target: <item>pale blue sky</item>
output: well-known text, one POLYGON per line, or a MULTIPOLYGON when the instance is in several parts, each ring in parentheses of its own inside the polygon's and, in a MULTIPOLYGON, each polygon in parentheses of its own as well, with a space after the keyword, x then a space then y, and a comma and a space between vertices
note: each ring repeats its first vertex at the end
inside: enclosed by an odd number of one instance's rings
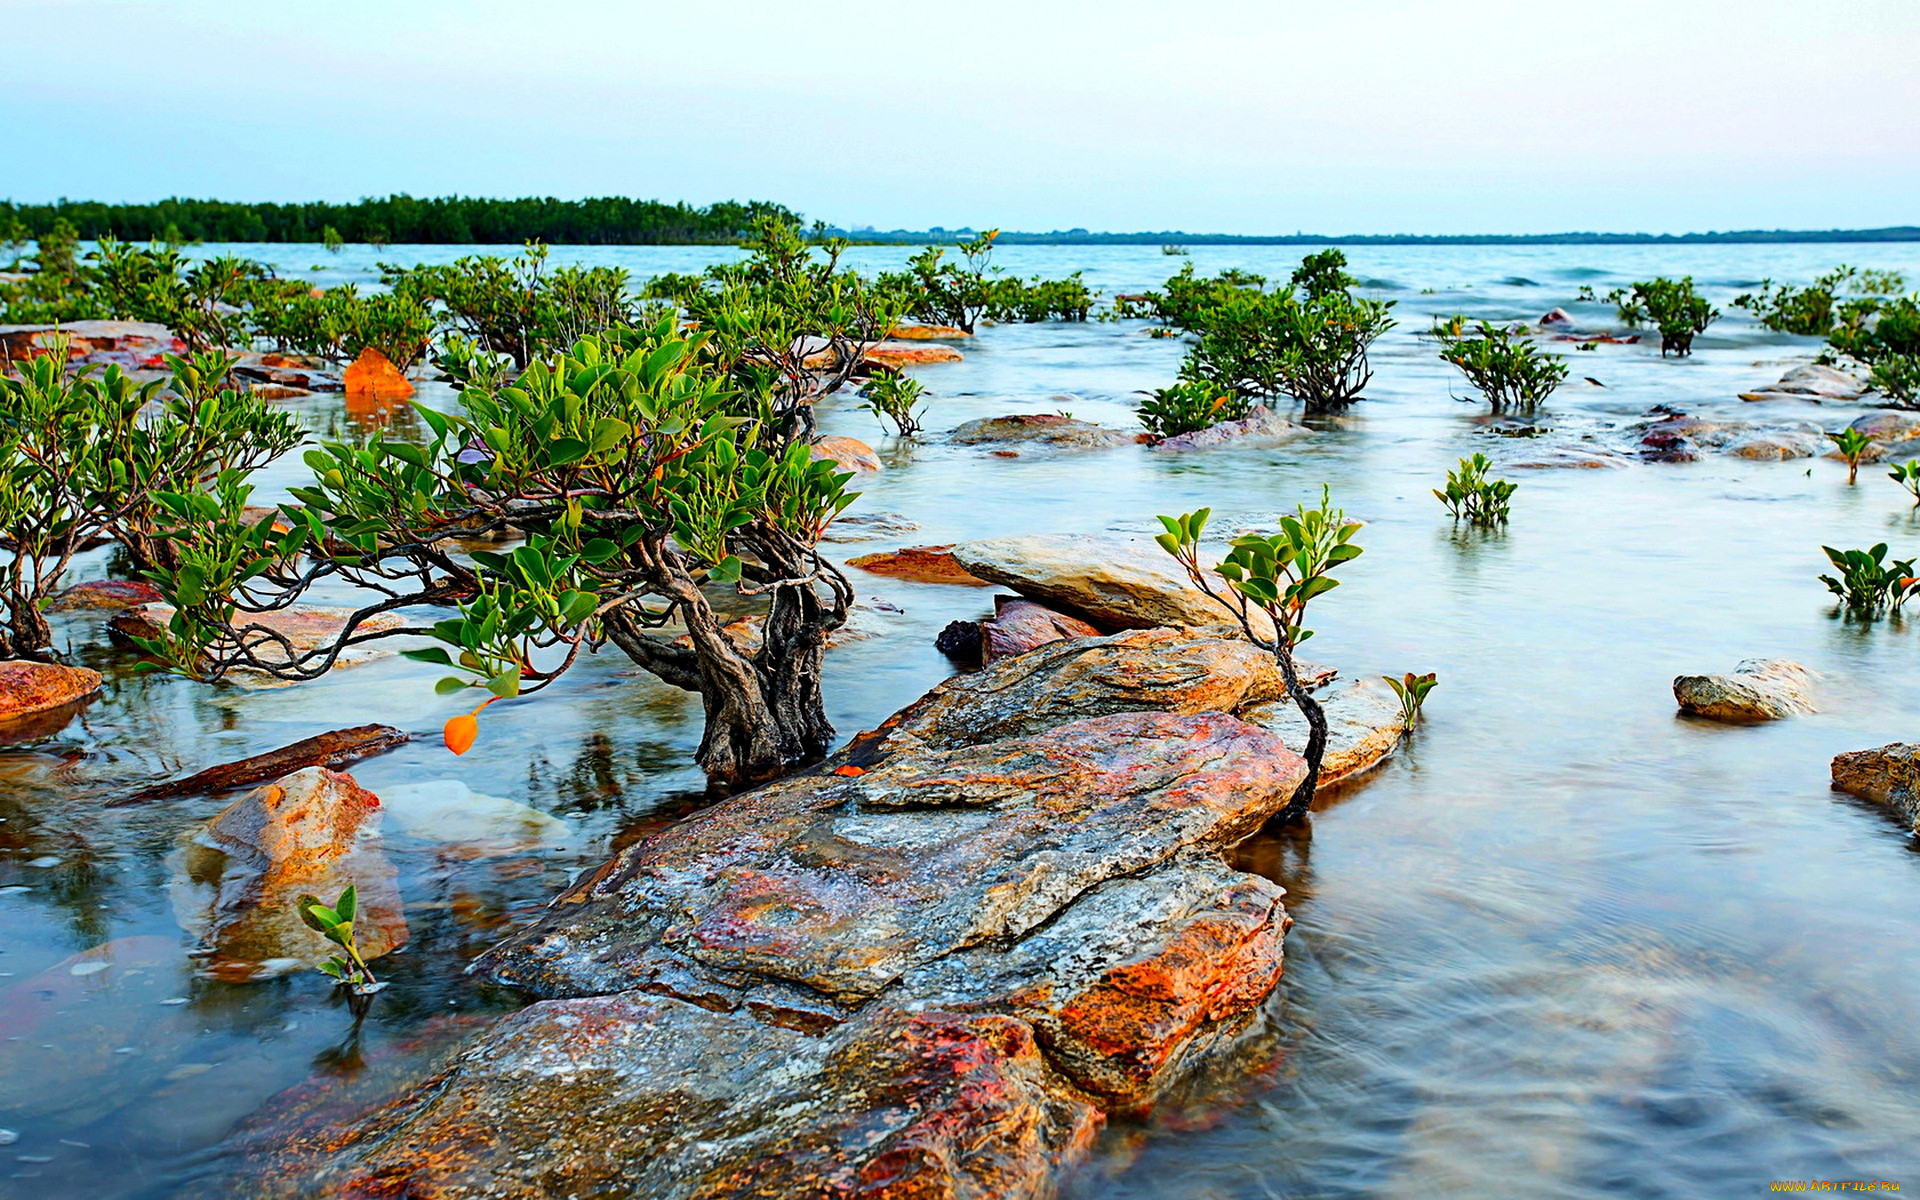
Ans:
POLYGON ((383 193, 773 199, 840 224, 1258 232, 1511 232, 1841 227, 1920 223, 1920 0, 1478 0, 1353 0, 1151 3, 1123 0, 816 3, 381 0, 0 0, 0 197, 146 200, 175 194, 245 199, 347 199, 383 193))

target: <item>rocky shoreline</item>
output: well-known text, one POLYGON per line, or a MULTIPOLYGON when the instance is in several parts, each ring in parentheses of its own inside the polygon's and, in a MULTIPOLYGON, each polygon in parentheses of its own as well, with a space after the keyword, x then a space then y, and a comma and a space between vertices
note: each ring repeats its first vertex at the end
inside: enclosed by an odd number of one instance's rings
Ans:
POLYGON ((460 1046, 433 1076, 371 1111, 337 1111, 255 1131, 252 1180, 262 1196, 520 1197, 615 1194, 667 1197, 1042 1197, 1084 1156, 1108 1115, 1140 1111, 1195 1065, 1245 1035, 1280 978, 1287 918, 1279 886, 1229 866, 1225 854, 1283 807, 1306 767, 1279 735, 1236 717, 1282 694, 1270 657, 1215 630, 1156 628, 1054 642, 947 681, 819 767, 724 801, 626 848, 556 899, 541 920, 485 954, 471 969, 543 999, 460 1046))

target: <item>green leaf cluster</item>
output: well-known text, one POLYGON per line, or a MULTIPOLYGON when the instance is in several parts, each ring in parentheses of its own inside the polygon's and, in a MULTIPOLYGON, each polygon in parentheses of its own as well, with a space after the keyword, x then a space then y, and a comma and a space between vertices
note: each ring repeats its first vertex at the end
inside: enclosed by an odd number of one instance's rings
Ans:
POLYGON ((1478 321, 1475 334, 1468 335, 1463 315, 1444 322, 1436 320, 1432 333, 1441 345, 1439 357, 1457 367, 1489 403, 1494 412, 1513 410, 1532 412, 1564 381, 1569 369, 1564 356, 1543 354, 1532 339, 1513 329, 1478 321))
MULTIPOLYGON (((1279 519, 1279 531, 1268 534, 1245 534, 1229 540, 1227 553, 1212 571, 1238 600, 1227 607, 1245 621, 1249 606, 1267 614, 1274 624, 1279 646, 1288 652, 1313 635, 1303 624, 1309 602, 1339 586, 1334 570, 1364 552, 1351 541, 1362 526, 1331 505, 1330 490, 1324 486, 1320 504, 1311 510, 1304 505, 1279 519)), ((1199 559, 1199 544, 1211 511, 1203 509, 1176 517, 1159 516, 1164 529, 1155 541, 1205 588, 1205 574, 1199 559)))
POLYGON ((1403 729, 1411 732, 1419 722, 1425 698, 1437 685, 1437 673, 1428 673, 1420 675, 1408 671, 1403 677, 1381 676, 1394 692, 1401 706, 1401 724, 1403 729))
POLYGON ((1490 477, 1491 461, 1483 454, 1477 452, 1470 457, 1461 459, 1456 469, 1449 471, 1445 488, 1433 490, 1455 519, 1465 519, 1474 525, 1489 526, 1506 522, 1510 512, 1510 500, 1519 485, 1490 477))
POLYGON ((1838 572, 1838 576, 1823 574, 1818 577, 1852 614, 1871 619, 1885 612, 1898 612, 1906 600, 1920 590, 1920 578, 1915 578, 1915 559, 1887 561, 1888 545, 1880 542, 1868 550, 1841 550, 1828 546, 1821 547, 1838 572))
POLYGON ((885 425, 891 424, 897 436, 912 437, 921 431, 923 407, 919 407, 924 395, 924 385, 917 380, 895 372, 876 372, 860 390, 863 409, 871 413, 885 425))
POLYGON ((1221 422, 1244 419, 1252 413, 1253 402, 1229 389, 1224 389, 1204 380, 1180 380, 1169 387, 1156 389, 1137 409, 1141 423, 1156 441, 1181 434, 1205 429, 1221 422))
POLYGON ((1670 353, 1680 357, 1689 356, 1694 338, 1721 316, 1695 289, 1692 278, 1688 276, 1677 280, 1661 277, 1633 284, 1628 289, 1615 289, 1607 298, 1616 305, 1621 320, 1631 326, 1652 325, 1661 333, 1661 352, 1663 357, 1670 353))
POLYGON ((295 899, 296 913, 303 924, 322 935, 327 941, 339 947, 341 951, 320 964, 319 969, 340 983, 366 990, 377 983, 357 948, 354 933, 354 924, 357 913, 357 894, 355 886, 349 885, 331 906, 324 904, 316 895, 302 894, 295 899))

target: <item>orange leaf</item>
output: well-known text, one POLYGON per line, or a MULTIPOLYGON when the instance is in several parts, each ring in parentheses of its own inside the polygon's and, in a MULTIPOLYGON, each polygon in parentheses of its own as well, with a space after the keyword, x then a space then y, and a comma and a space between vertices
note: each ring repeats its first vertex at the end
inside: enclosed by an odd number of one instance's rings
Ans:
POLYGON ((849 764, 835 768, 832 773, 839 776, 853 777, 862 775, 866 773, 864 768, 849 764))

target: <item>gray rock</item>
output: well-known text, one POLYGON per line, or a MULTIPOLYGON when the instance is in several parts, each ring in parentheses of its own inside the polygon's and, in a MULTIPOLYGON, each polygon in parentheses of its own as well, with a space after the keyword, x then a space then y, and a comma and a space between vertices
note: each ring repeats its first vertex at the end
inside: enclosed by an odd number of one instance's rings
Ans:
POLYGON ((1005 444, 1054 449, 1095 449, 1133 443, 1138 439, 1133 433, 1108 428, 1060 414, 1020 414, 965 422, 948 435, 955 444, 966 445, 1005 444))
POLYGON ((1259 407, 1249 417, 1239 420, 1221 422, 1207 428, 1167 438, 1151 446, 1156 451, 1172 451, 1210 449, 1229 446, 1250 448, 1278 445, 1312 433, 1308 427, 1291 422, 1271 408, 1259 407))
POLYGON ((1149 537, 1064 534, 1005 537, 961 543, 951 548, 954 560, 973 576, 1010 588, 1032 600, 1084 618, 1107 631, 1164 626, 1211 626, 1230 619, 1228 611, 1192 585, 1176 565, 1149 537))
POLYGON ((1808 363, 1792 368, 1777 382, 1755 391, 1739 394, 1742 400, 1757 402, 1776 400, 1856 400, 1866 391, 1866 384, 1846 372, 1825 365, 1808 363))

